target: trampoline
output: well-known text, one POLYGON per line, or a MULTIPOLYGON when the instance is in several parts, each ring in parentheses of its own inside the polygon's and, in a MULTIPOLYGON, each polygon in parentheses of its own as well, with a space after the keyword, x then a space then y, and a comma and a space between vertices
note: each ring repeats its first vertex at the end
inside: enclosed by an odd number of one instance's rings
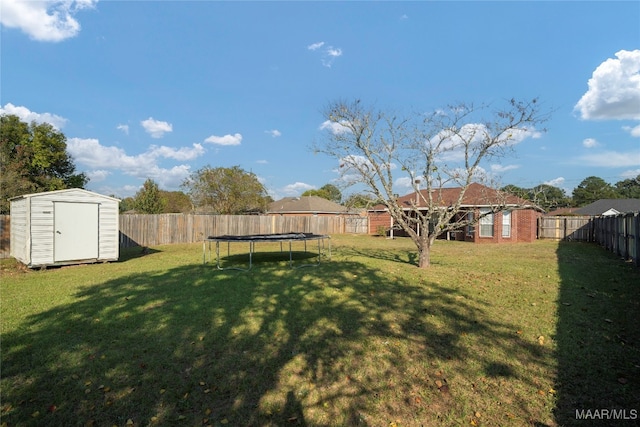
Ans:
POLYGON ((331 247, 330 236, 311 233, 283 233, 279 234, 234 235, 210 236, 203 241, 203 265, 211 261, 211 246, 215 241, 216 263, 217 270, 236 270, 247 271, 251 269, 253 265, 253 255, 255 251, 255 244, 259 242, 273 242, 280 243, 280 252, 284 253, 283 243, 288 242, 289 262, 289 267, 296 268, 315 266, 319 265, 325 248, 325 241, 328 241, 328 258, 331 259, 331 247), (227 256, 230 257, 230 243, 248 243, 249 247, 249 255, 248 268, 236 267, 229 267, 223 268, 220 264, 220 243, 227 243, 227 256), (312 264, 303 264, 294 266, 293 257, 292 242, 304 242, 304 251, 307 252, 307 241, 317 241, 317 247, 318 253, 316 262, 312 264))

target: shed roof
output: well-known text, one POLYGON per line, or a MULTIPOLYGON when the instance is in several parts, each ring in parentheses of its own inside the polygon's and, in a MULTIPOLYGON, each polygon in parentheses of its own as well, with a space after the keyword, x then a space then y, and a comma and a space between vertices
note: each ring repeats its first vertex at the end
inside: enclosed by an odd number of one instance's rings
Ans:
MULTIPOLYGON (((504 192, 476 183, 471 183, 465 192, 462 200, 461 207, 486 207, 498 205, 515 206, 527 206, 542 211, 542 209, 528 200, 521 198, 509 193, 504 192)), ((438 204, 442 207, 452 206, 456 203, 463 188, 461 187, 453 187, 449 188, 431 189, 434 202, 438 204)), ((425 201, 428 200, 428 190, 420 190, 420 196, 415 192, 406 195, 398 198, 398 204, 407 209, 415 205, 418 209, 427 207, 425 201)), ((387 209, 382 205, 377 205, 370 210, 378 211, 387 209)))
POLYGON ((121 200, 116 198, 89 191, 84 189, 78 188, 73 188, 69 189, 66 189, 35 193, 26 194, 10 198, 9 200, 14 200, 24 198, 29 198, 48 195, 52 195, 59 194, 61 195, 69 193, 77 193, 79 192, 94 196, 108 199, 119 202, 121 200))
POLYGON ((582 207, 574 212, 583 215, 592 215, 594 216, 601 215, 612 209, 620 213, 635 212, 640 211, 640 199, 601 199, 582 207))
POLYGON ((288 197, 273 202, 268 205, 267 213, 345 213, 349 210, 345 207, 329 200, 316 196, 304 196, 300 197, 288 197))

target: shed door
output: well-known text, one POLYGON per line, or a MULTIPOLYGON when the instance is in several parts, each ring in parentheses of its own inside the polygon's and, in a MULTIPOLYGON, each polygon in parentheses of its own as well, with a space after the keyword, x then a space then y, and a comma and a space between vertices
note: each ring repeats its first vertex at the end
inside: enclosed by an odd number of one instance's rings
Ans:
POLYGON ((98 204, 87 203, 54 202, 54 262, 90 259, 98 259, 98 231, 99 227, 98 204))

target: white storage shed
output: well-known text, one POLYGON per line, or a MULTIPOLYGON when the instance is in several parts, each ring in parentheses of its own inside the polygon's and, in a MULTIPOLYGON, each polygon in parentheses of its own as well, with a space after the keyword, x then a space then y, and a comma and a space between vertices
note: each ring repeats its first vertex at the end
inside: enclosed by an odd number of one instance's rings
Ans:
POLYGON ((19 196, 10 200, 11 217, 10 238, 10 255, 29 267, 37 267, 118 260, 119 254, 119 200, 82 189, 67 189, 19 196))

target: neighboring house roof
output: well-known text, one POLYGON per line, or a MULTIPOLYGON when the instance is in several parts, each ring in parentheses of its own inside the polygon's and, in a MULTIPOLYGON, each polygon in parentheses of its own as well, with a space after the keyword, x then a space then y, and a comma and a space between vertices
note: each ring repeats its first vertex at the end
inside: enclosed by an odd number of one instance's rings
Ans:
MULTIPOLYGON (((462 200, 461 207, 487 207, 499 205, 510 206, 527 206, 542 211, 542 209, 529 201, 509 193, 504 192, 476 183, 471 183, 467 188, 462 200)), ((433 189, 432 194, 434 202, 439 202, 440 206, 445 207, 454 205, 457 201, 462 190, 460 187, 433 189)), ((420 190, 421 197, 415 192, 398 198, 399 205, 407 209, 413 206, 422 207, 426 207, 425 199, 429 200, 427 190, 420 190)), ((377 205, 370 210, 375 211, 383 211, 387 209, 384 205, 377 205)))
POLYGON ((349 210, 345 207, 329 200, 316 196, 304 196, 300 197, 288 197, 270 203, 267 208, 267 213, 345 213, 349 210))
POLYGON ((575 211, 576 214, 597 216, 598 215, 614 215, 619 213, 636 212, 640 211, 640 199, 600 199, 575 211))

